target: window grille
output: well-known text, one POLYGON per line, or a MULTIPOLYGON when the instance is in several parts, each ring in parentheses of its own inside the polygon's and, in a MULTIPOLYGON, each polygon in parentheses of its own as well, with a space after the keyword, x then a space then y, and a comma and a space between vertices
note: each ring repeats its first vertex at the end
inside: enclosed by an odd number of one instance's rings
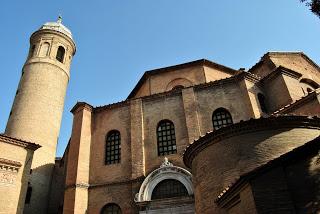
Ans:
POLYGON ((111 164, 120 163, 121 157, 121 141, 120 132, 115 130, 109 132, 106 139, 106 158, 105 163, 107 164, 111 164))
POLYGON ((188 193, 186 188, 182 183, 177 180, 171 179, 167 179, 162 181, 154 188, 151 199, 153 200, 156 199, 160 199, 176 197, 188 196, 188 193))
POLYGON ((177 152, 176 141, 174 125, 171 121, 167 120, 162 120, 164 121, 160 121, 157 128, 157 135, 158 155, 160 156, 172 154, 176 154, 177 152))
POLYGON ((233 124, 232 118, 230 112, 223 108, 219 108, 213 112, 212 118, 213 126, 214 130, 216 130, 223 127, 233 124))

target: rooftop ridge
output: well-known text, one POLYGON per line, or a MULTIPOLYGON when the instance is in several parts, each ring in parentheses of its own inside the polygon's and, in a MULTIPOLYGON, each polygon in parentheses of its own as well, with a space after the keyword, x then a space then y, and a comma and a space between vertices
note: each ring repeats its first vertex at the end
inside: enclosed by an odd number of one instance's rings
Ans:
MULTIPOLYGON (((150 95, 144 96, 141 97, 128 99, 113 103, 104 105, 98 106, 93 107, 89 104, 85 102, 77 102, 77 103, 71 110, 71 112, 75 111, 76 108, 80 105, 86 105, 91 106, 94 112, 98 112, 102 110, 103 109, 110 109, 116 107, 127 105, 130 101, 140 99, 151 99, 153 98, 166 96, 179 93, 183 89, 175 89, 173 90, 167 91, 150 95)), ((222 84, 226 84, 240 80, 243 77, 254 81, 258 81, 262 78, 254 74, 250 73, 246 71, 242 71, 237 74, 236 75, 221 79, 205 83, 201 83, 199 84, 186 87, 184 88, 195 88, 195 89, 207 87, 220 85, 222 84)))
POLYGON ((144 72, 144 73, 138 82, 130 93, 127 98, 128 99, 132 98, 136 93, 139 88, 140 88, 142 84, 146 79, 148 77, 151 75, 154 75, 160 72, 169 72, 174 70, 181 69, 191 66, 204 65, 216 68, 224 69, 224 70, 233 75, 238 73, 239 71, 229 67, 216 63, 206 59, 198 59, 200 60, 196 60, 184 63, 174 65, 160 68, 149 70, 144 72))

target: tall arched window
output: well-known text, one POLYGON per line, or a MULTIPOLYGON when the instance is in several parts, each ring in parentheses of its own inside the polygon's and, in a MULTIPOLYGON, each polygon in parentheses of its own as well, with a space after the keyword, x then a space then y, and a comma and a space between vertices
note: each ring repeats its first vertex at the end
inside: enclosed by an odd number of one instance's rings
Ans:
POLYGON ((259 93, 258 94, 258 99, 260 106, 262 112, 267 113, 267 108, 265 102, 265 98, 263 94, 259 93))
POLYGON ((152 193, 151 200, 158 199, 170 198, 175 197, 188 196, 188 193, 186 188, 182 183, 177 180, 173 179, 167 179, 160 182, 157 185, 154 189, 152 193))
POLYGON ((120 132, 116 130, 115 130, 108 132, 106 139, 106 155, 105 164, 111 164, 120 163, 121 157, 121 141, 120 132))
POLYGON ((213 126, 214 130, 216 130, 222 127, 224 127, 233 124, 232 118, 231 115, 228 110, 227 110, 223 108, 218 108, 213 112, 212 119, 213 126))
POLYGON ((50 44, 47 42, 43 42, 45 43, 41 44, 39 55, 41 57, 46 57, 48 55, 49 51, 50 44))
POLYGON ((158 155, 161 156, 166 155, 178 153, 177 152, 176 142, 174 125, 170 120, 163 120, 159 122, 157 129, 157 139, 158 151, 158 155))
POLYGON ((100 214, 119 214, 123 213, 121 211, 121 209, 117 204, 113 203, 108 203, 110 204, 106 204, 101 210, 100 214))
POLYGON ((59 45, 57 52, 56 59, 59 61, 63 63, 65 52, 65 51, 64 47, 60 46, 59 45))

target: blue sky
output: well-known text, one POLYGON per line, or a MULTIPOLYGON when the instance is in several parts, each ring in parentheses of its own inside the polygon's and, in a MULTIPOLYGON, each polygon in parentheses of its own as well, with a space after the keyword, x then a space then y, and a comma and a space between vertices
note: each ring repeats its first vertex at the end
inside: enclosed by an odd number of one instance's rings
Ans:
POLYGON ((1 75, 0 94, 0 132, 4 131, 19 80, 22 67, 27 55, 30 35, 45 22, 56 20, 58 15, 62 14, 64 24, 72 31, 77 47, 77 52, 72 63, 71 76, 65 103, 65 107, 57 152, 57 156, 61 156, 71 134, 72 120, 72 115, 69 111, 77 101, 85 101, 95 106, 112 103, 125 99, 145 71, 152 69, 181 63, 203 58, 237 69, 241 67, 250 68, 268 51, 303 51, 317 63, 320 64, 320 20, 315 16, 298 0, 271 0, 267 1, 257 0, 226 0, 222 1, 204 0, 98 0, 90 1, 70 0, 66 1, 58 0, 45 2, 38 0, 21 1, 13 0, 11 1, 2 1, 0 9, 1 30, 0 48, 1 75))

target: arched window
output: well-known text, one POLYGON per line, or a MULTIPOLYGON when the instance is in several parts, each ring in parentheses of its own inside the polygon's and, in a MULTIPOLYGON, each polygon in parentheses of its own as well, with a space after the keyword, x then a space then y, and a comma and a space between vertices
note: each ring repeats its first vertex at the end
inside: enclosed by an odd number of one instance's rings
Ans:
POLYGON ((152 193, 151 200, 158 199, 170 198, 175 197, 188 196, 188 193, 186 188, 182 183, 177 180, 173 179, 167 179, 160 182, 157 185, 154 189, 152 193))
POLYGON ((167 120, 163 120, 159 122, 157 129, 157 137, 158 151, 158 155, 161 156, 166 155, 173 154, 177 153, 176 142, 174 125, 171 121, 167 120))
POLYGON ((57 52, 56 59, 59 61, 63 63, 65 52, 65 51, 64 47, 60 46, 59 45, 57 52))
POLYGON ((48 55, 50 44, 47 42, 46 42, 42 44, 40 50, 39 55, 40 57, 44 57, 48 55))
POLYGON ((121 209, 117 204, 113 203, 108 203, 110 204, 105 205, 101 210, 100 214, 119 214, 123 213, 121 211, 121 209))
POLYGON ((265 102, 265 98, 263 94, 259 93, 257 94, 259 95, 257 95, 260 106, 262 112, 267 113, 267 108, 265 102))
POLYGON ((224 127, 233 124, 233 123, 231 115, 228 110, 227 110, 223 108, 217 108, 213 113, 212 118, 213 126, 214 130, 216 130, 222 127, 224 127))
POLYGON ((106 156, 105 163, 107 164, 111 164, 120 163, 121 157, 121 143, 120 132, 116 130, 115 130, 108 132, 106 139, 106 156))

